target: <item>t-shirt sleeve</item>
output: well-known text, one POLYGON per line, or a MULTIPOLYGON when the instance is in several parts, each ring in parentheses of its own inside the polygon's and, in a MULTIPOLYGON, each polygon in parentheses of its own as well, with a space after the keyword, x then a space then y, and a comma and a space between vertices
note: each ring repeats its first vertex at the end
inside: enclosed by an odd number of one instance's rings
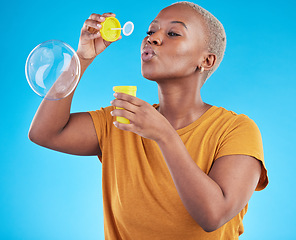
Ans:
MULTIPOLYGON (((109 106, 111 107, 102 108, 99 110, 93 111, 89 111, 89 113, 91 116, 95 127, 96 133, 101 151, 103 152, 104 143, 104 139, 106 139, 107 135, 108 135, 110 122, 112 123, 112 117, 110 113, 114 108, 114 107, 109 106)), ((100 156, 98 156, 100 160, 101 161, 102 161, 102 157, 100 156)))
POLYGON ((262 163, 262 167, 260 179, 256 188, 256 191, 259 191, 263 189, 267 186, 268 182, 267 172, 265 164, 264 159, 263 147, 261 134, 259 129, 253 120, 244 115, 238 115, 235 120, 228 129, 222 137, 218 148, 218 152, 216 156, 216 159, 223 156, 230 155, 246 155, 254 157, 262 163))

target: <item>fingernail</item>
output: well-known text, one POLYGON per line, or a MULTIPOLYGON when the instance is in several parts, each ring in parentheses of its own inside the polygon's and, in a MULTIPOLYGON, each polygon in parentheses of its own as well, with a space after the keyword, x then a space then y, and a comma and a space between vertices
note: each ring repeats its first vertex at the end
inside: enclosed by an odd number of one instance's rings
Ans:
POLYGON ((110 113, 113 117, 113 111, 112 111, 110 113))
POLYGON ((118 95, 116 91, 113 95, 115 96, 113 97, 117 97, 118 95))
POLYGON ((101 24, 97 24, 97 27, 100 28, 101 28, 101 24))
POLYGON ((100 17, 100 20, 105 20, 105 18, 104 17, 100 17))

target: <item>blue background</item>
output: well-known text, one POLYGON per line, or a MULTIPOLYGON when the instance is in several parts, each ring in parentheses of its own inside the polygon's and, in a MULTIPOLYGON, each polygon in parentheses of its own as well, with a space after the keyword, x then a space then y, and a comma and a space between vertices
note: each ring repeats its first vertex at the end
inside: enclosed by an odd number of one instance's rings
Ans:
MULTIPOLYGON (((57 39, 67 42, 76 50, 78 45, 80 30, 85 20, 93 13, 114 12, 122 24, 129 20, 134 21, 135 29, 133 34, 112 45, 95 60, 85 73, 74 96, 72 112, 95 110, 108 105, 113 98, 112 86, 128 84, 138 86, 137 96, 152 104, 158 102, 157 89, 156 84, 144 79, 140 71, 140 44, 145 35, 149 24, 160 10, 175 1, 72 1, 6 1, 2 3, 0 11, 1 49, 0 59, 1 81, 0 96, 1 100, 0 191, 0 239, 44 240, 87 239, 103 239, 103 222, 101 180, 101 165, 96 157, 81 157, 63 154, 40 147, 30 142, 27 136, 31 121, 42 99, 32 91, 26 81, 24 69, 26 59, 31 50, 41 42, 52 39, 57 39)), ((295 17, 296 3, 292 0, 273 1, 199 0, 199 4, 214 14, 224 25, 228 39, 225 57, 220 67, 207 82, 201 91, 205 102, 247 115, 255 121, 261 130, 270 184, 264 191, 254 193, 249 205, 249 210, 244 220, 245 232, 240 239, 295 239, 295 174, 295 102, 296 88, 295 65, 296 46, 295 17)))

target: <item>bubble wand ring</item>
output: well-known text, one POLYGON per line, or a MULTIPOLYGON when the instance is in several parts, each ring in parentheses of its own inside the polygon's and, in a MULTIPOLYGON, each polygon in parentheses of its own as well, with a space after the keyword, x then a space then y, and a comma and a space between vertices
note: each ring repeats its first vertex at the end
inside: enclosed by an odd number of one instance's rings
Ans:
POLYGON ((134 24, 130 21, 129 21, 125 23, 123 27, 123 28, 111 28, 111 30, 120 30, 122 29, 123 34, 126 36, 127 36, 131 35, 134 29, 134 24), (127 29, 129 25, 131 29, 128 31, 127 29))

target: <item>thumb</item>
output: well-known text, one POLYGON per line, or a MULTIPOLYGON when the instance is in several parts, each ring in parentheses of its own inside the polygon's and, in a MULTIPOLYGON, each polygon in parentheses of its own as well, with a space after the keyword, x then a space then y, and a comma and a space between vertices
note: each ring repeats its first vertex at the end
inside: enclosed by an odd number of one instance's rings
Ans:
POLYGON ((120 35, 118 39, 112 42, 104 40, 103 40, 106 47, 107 47, 114 42, 116 42, 120 40, 121 38, 122 40, 122 36, 120 35))

